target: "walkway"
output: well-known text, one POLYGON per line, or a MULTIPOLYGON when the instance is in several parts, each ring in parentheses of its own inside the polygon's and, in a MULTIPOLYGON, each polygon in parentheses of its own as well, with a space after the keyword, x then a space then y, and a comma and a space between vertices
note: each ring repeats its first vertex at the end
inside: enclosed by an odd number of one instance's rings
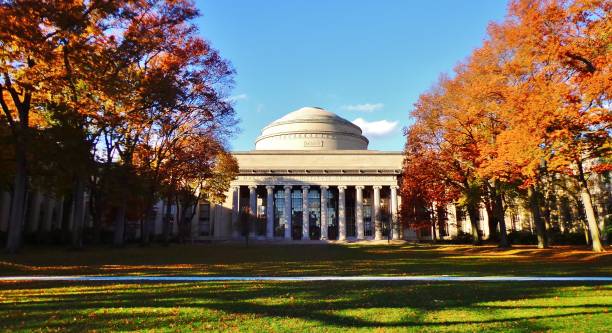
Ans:
POLYGON ((5 281, 68 281, 87 282, 94 281, 117 282, 202 282, 225 281, 279 281, 286 282, 309 281, 396 281, 455 282, 565 282, 571 281, 578 282, 612 282, 612 277, 600 277, 592 276, 588 277, 572 276, 314 276, 292 277, 275 277, 267 276, 263 277, 255 276, 6 276, 0 278, 0 282, 5 281))

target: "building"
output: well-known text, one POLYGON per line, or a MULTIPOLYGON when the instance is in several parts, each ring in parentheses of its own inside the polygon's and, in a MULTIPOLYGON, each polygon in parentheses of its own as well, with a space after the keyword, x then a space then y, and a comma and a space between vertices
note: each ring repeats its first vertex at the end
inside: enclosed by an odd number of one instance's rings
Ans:
POLYGON ((197 215, 197 238, 238 239, 248 233, 251 238, 271 240, 324 240, 397 239, 401 237, 397 217, 399 198, 398 192, 403 158, 401 152, 374 151, 368 149, 368 141, 359 127, 331 112, 315 107, 306 107, 290 113, 266 126, 255 142, 255 150, 233 153, 239 164, 239 175, 232 183, 225 202, 220 205, 200 204, 197 215))
MULTIPOLYGON (((239 175, 232 183, 222 204, 199 202, 191 223, 191 240, 223 240, 242 239, 247 233, 251 239, 296 241, 301 240, 365 240, 388 239, 429 240, 435 235, 435 239, 452 239, 472 230, 466 211, 453 203, 435 213, 437 228, 401 229, 397 212, 401 202, 398 190, 401 181, 403 156, 401 152, 393 152, 368 150, 368 141, 359 127, 333 113, 320 108, 306 107, 290 113, 266 126, 256 141, 254 150, 234 153, 239 165, 239 175)), ((28 195, 24 231, 26 235, 72 229, 73 219, 71 202, 33 189, 28 195)), ((548 228, 563 233, 585 231, 580 203, 571 193, 578 193, 570 179, 558 175, 552 187, 556 194, 555 207, 552 207, 548 228)), ((507 231, 534 232, 533 220, 525 202, 519 198, 505 201, 507 231)), ((610 220, 612 183, 609 176, 592 177, 589 182, 602 229, 604 219, 610 220)), ((164 215, 168 210, 164 201, 158 201, 153 208, 152 220, 154 237, 162 235, 164 230, 164 215)), ((1 191, 0 196, 0 234, 7 232, 11 196, 9 192, 1 191)), ((128 220, 125 227, 127 239, 139 239, 142 221, 128 220)), ((486 206, 481 205, 478 224, 484 239, 490 234, 486 206)), ((178 207, 172 205, 170 209, 171 233, 178 234, 178 225, 175 220, 178 207)), ((85 208, 85 227, 93 227, 93 219, 85 208)))

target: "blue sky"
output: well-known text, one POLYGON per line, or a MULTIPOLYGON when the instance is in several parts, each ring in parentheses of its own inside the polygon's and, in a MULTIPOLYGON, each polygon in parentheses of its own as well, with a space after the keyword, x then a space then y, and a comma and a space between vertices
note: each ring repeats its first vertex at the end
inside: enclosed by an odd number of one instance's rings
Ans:
POLYGON ((420 94, 430 88, 442 73, 447 73, 483 41, 488 22, 503 20, 507 5, 505 0, 422 1, 296 0, 289 1, 273 0, 196 0, 203 15, 197 22, 201 34, 232 63, 237 72, 236 83, 232 95, 240 122, 240 133, 230 141, 231 150, 250 150, 254 148, 254 141, 264 126, 287 113, 303 106, 317 106, 322 107, 360 125, 370 140, 370 150, 402 150, 404 143, 402 128, 410 124, 409 112, 420 94))

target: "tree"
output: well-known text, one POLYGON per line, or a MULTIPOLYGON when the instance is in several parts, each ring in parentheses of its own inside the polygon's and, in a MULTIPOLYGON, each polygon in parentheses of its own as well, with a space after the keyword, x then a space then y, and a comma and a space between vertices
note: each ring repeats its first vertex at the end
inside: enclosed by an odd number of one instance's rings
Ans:
MULTIPOLYGON (((140 169, 134 163, 134 155, 145 146, 164 151, 162 159, 167 158, 166 151, 183 128, 180 122, 189 122, 193 128, 222 142, 231 133, 235 123, 233 108, 224 99, 232 83, 233 71, 228 63, 198 35, 195 27, 190 21, 199 15, 193 3, 187 0, 117 1, 42 1, 14 0, 0 2, 0 14, 4 19, 0 24, 0 105, 3 111, 1 119, 10 129, 15 167, 10 229, 7 247, 11 253, 19 248, 27 185, 30 181, 29 170, 32 130, 53 127, 57 133, 67 130, 71 134, 57 136, 63 144, 69 142, 79 147, 79 163, 74 163, 65 173, 71 175, 74 223, 72 242, 75 247, 82 246, 85 191, 91 191, 90 202, 95 226, 99 227, 102 218, 109 210, 114 196, 124 197, 131 191, 109 188, 119 184, 108 179, 115 173, 131 181, 151 180, 149 171, 139 174, 140 169), (168 138, 170 144, 156 144, 157 138, 168 138)), ((119 245, 124 238, 122 228, 127 210, 123 199, 117 210, 115 240, 119 245)), ((152 196, 147 196, 149 209, 158 191, 148 183, 152 196)))
MULTIPOLYGON (((493 231, 500 227, 500 245, 506 247, 503 199, 505 188, 517 184, 526 192, 536 227, 540 247, 547 247, 546 224, 544 219, 550 219, 548 204, 541 199, 550 173, 570 175, 579 186, 595 251, 601 251, 599 229, 587 181, 588 173, 607 172, 612 168, 609 162, 611 133, 610 94, 612 87, 610 76, 609 19, 612 3, 602 0, 517 0, 510 3, 508 15, 504 22, 489 26, 489 37, 467 60, 456 67, 453 78, 442 78, 432 91, 421 95, 412 112, 416 122, 408 131, 408 145, 417 137, 424 143, 445 174, 452 175, 444 184, 457 190, 468 211, 473 227, 478 205, 483 198, 490 216, 490 227, 493 231)), ((430 175, 431 179, 444 179, 442 175, 430 175)))
MULTIPOLYGON (((532 139, 528 144, 536 154, 522 163, 529 178, 530 191, 535 194, 537 182, 542 176, 534 174, 543 170, 538 166, 544 163, 547 171, 565 174, 573 177, 580 187, 582 202, 585 208, 594 251, 603 251, 599 231, 585 174, 585 162, 600 161, 592 171, 605 171, 610 169, 610 164, 601 159, 610 155, 610 114, 609 110, 611 85, 610 81, 609 16, 612 5, 609 1, 521 1, 512 1, 507 21, 490 29, 492 38, 503 41, 504 54, 510 54, 501 66, 504 75, 516 82, 507 97, 509 108, 505 115, 512 122, 505 143, 511 147, 520 135, 527 135, 532 139)), ((511 155, 518 156, 518 148, 515 144, 511 155)))
POLYGON ((70 59, 88 59, 87 55, 107 20, 118 13, 118 9, 125 2, 91 1, 85 3, 78 1, 15 1, 0 2, 0 15, 3 19, 0 24, 0 105, 11 130, 14 150, 15 170, 7 247, 8 252, 17 252, 21 241, 21 233, 28 179, 28 152, 31 144, 30 133, 32 126, 40 125, 32 123, 33 116, 42 105, 50 100, 60 101, 63 97, 55 94, 61 91, 70 98, 66 102, 76 104, 69 107, 76 109, 79 86, 73 75, 76 68, 71 66, 70 59))

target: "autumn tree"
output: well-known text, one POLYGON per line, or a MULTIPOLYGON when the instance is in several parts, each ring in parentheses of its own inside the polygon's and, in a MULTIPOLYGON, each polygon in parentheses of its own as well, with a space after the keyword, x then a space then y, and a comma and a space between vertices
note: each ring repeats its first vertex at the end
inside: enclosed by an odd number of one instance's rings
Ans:
MULTIPOLYGON (((488 39, 463 63, 456 67, 452 78, 443 78, 432 91, 421 96, 412 113, 416 123, 408 130, 409 135, 416 135, 434 147, 436 162, 455 161, 467 183, 462 186, 455 186, 466 199, 484 198, 485 206, 499 225, 503 242, 505 227, 504 222, 503 191, 508 185, 517 184, 526 191, 532 216, 536 226, 539 247, 547 247, 546 224, 544 219, 550 219, 548 204, 543 201, 550 174, 568 175, 573 178, 580 188, 581 202, 585 209, 594 250, 602 251, 597 220, 587 182, 588 173, 610 171, 610 81, 609 15, 612 4, 608 1, 517 0, 510 3, 508 16, 504 22, 490 25, 488 39)), ((458 170, 449 164, 441 170, 449 175, 458 170)))
POLYGON ((610 164, 604 161, 610 154, 610 93, 611 89, 610 76, 609 15, 612 4, 608 1, 579 1, 515 1, 510 4, 509 16, 503 24, 491 26, 490 32, 493 40, 499 41, 506 57, 501 64, 502 71, 513 83, 506 96, 507 109, 502 115, 510 121, 510 127, 505 134, 505 143, 498 148, 504 152, 503 165, 518 161, 528 178, 526 185, 531 193, 530 200, 536 221, 542 218, 539 209, 535 209, 539 195, 537 189, 543 174, 550 172, 567 175, 573 178, 579 186, 582 204, 585 210, 594 251, 602 251, 599 229, 587 180, 587 172, 604 172, 610 170, 610 164), (517 140, 524 144, 517 145, 517 140))
POLYGON ((5 120, 11 128, 15 163, 15 174, 7 243, 8 252, 15 252, 19 248, 28 178, 28 153, 31 142, 29 136, 32 126, 41 126, 32 122, 33 114, 44 108, 44 104, 51 101, 57 104, 66 104, 73 109, 81 108, 79 97, 79 92, 83 87, 74 75, 78 69, 72 66, 71 59, 86 60, 91 53, 95 38, 100 32, 109 18, 118 14, 120 8, 126 2, 92 1, 87 2, 77 1, 3 1, 0 5, 0 15, 3 19, 0 25, 0 104, 5 120))
MULTIPOLYGON (((174 141, 183 134, 182 121, 191 123, 191 128, 222 141, 231 133, 234 124, 233 109, 224 98, 231 85, 232 69, 207 42, 197 35, 197 30, 191 21, 200 14, 191 1, 154 0, 150 1, 16 1, 0 2, 0 13, 4 19, 0 24, 0 103, 3 111, 2 116, 10 131, 15 166, 10 228, 7 247, 12 252, 16 251, 20 241, 27 185, 30 181, 29 170, 32 128, 55 128, 59 141, 79 148, 67 151, 78 155, 78 161, 65 171, 71 175, 74 223, 72 242, 75 247, 82 246, 85 192, 90 190, 90 202, 95 228, 100 226, 102 217, 107 214, 114 199, 130 193, 129 184, 149 179, 150 170, 141 174, 133 162, 136 151, 145 147, 164 150, 163 159, 170 158, 166 153, 174 141), (121 183, 112 181, 115 175, 127 181, 121 183), (166 139, 167 145, 154 141, 166 139), (32 122, 39 114, 41 121, 32 122), (123 190, 115 188, 120 183, 123 190)), ((117 211, 117 225, 122 225, 126 214, 125 199, 117 211)), ((156 188, 150 184, 147 189, 155 196, 156 188)), ((150 206, 154 198, 145 191, 150 206)), ((119 244, 123 238, 122 231, 116 238, 119 244)))

